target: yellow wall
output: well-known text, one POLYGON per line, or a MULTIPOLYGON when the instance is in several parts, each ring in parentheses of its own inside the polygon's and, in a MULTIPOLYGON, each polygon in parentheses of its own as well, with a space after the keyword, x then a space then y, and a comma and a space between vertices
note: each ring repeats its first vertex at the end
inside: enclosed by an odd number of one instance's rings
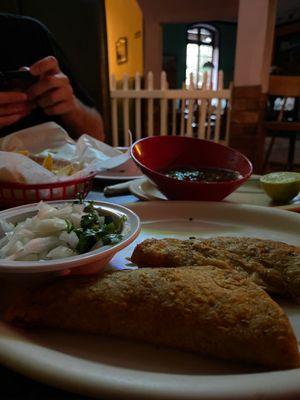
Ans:
POLYGON ((109 74, 115 74, 117 80, 121 79, 124 74, 128 74, 131 78, 134 76, 136 72, 143 73, 143 50, 142 46, 143 40, 143 30, 142 32, 143 23, 142 14, 136 0, 105 0, 107 25, 108 48, 109 62, 109 74), (127 37, 128 61, 122 64, 117 64, 116 49, 116 43, 120 37, 127 37))

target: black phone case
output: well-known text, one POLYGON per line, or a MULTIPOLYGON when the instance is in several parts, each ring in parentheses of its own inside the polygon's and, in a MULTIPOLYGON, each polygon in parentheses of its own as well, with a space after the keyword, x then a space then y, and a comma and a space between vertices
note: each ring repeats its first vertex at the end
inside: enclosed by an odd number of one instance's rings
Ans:
POLYGON ((29 71, 0 71, 0 91, 10 91, 19 90, 23 91, 30 87, 30 86, 36 82, 37 82, 38 78, 32 75, 31 75, 29 71))

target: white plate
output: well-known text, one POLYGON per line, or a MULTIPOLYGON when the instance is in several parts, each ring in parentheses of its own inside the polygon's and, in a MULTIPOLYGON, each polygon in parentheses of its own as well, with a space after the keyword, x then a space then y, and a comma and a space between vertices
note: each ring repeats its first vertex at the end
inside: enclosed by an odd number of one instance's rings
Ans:
POLYGON ((128 161, 121 165, 117 167, 110 169, 106 171, 101 171, 101 173, 97 174, 95 178, 101 179, 104 180, 115 180, 124 181, 132 179, 137 179, 142 177, 143 175, 141 171, 136 165, 132 159, 129 159, 128 161))
MULTIPOLYGON (((140 229, 140 222, 138 216, 125 207, 119 205, 106 202, 99 202, 95 201, 95 206, 101 208, 103 212, 120 218, 124 216, 125 220, 121 234, 123 237, 121 241, 114 245, 107 245, 86 253, 62 259, 49 260, 45 261, 13 261, 5 259, 0 259, 0 273, 22 273, 43 273, 53 271, 63 271, 66 275, 71 269, 76 268, 76 272, 92 272, 104 267, 117 251, 121 250, 135 239, 139 233, 140 229)), ((35 215, 37 211, 37 203, 4 210, 0 214, 0 219, 8 222, 17 223, 23 221, 27 218, 35 215)), ((47 202, 49 204, 58 206, 74 201, 70 200, 60 201, 47 202)), ((4 234, 0 225, 0 239, 4 234)))
MULTIPOLYGON (((264 371, 253 367, 203 358, 197 355, 165 348, 118 339, 82 334, 52 331, 23 331, 0 322, 0 360, 3 364, 32 378, 59 387, 84 394, 103 398, 130 399, 181 399, 200 400, 289 399, 300 399, 300 369, 272 372, 264 371)), ((142 231, 137 240, 128 247, 117 254, 111 261, 111 266, 119 268, 125 264, 136 243, 148 237, 173 237, 184 238, 191 236, 210 237, 216 235, 248 236, 281 240, 291 244, 299 244, 300 215, 277 209, 234 204, 199 202, 143 202, 134 204, 129 207, 138 214, 142 221, 142 231)), ((300 307, 286 302, 284 308, 288 315, 299 340, 300 336, 300 307)))
MULTIPOLYGON (((254 175, 246 182, 224 200, 225 202, 229 202, 261 206, 274 207, 292 211, 300 212, 300 194, 287 204, 277 204, 273 203, 260 186, 258 175, 254 175)), ((167 200, 166 196, 160 192, 156 186, 147 178, 143 178, 130 182, 129 187, 132 194, 143 200, 167 200)))

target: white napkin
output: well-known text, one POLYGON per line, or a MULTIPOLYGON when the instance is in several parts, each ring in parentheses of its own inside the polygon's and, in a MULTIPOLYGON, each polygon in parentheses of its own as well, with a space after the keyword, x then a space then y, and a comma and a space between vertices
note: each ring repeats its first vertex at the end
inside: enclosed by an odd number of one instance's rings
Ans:
POLYGON ((0 139, 0 150, 9 152, 21 150, 27 150, 32 154, 38 155, 36 154, 46 155, 50 153, 57 158, 63 158, 70 161, 74 155, 76 143, 61 126, 53 122, 49 122, 15 132, 0 139))
POLYGON ((41 183, 54 182, 60 180, 68 180, 87 176, 91 171, 98 172, 116 167, 129 160, 130 156, 129 150, 125 153, 106 144, 86 134, 82 135, 76 143, 63 128, 53 122, 49 122, 18 131, 0 139, 0 180, 4 181, 30 183, 41 183), (83 162, 84 168, 70 176, 62 177, 58 177, 35 162, 27 157, 13 152, 19 150, 26 150, 31 154, 39 156, 46 156, 50 153, 54 159, 75 162, 83 162))
POLYGON ((19 183, 28 183, 32 184, 45 183, 51 183, 57 181, 57 177, 51 172, 37 163, 25 156, 21 154, 5 152, 0 151, 0 185, 1 181, 19 183))
POLYGON ((84 134, 79 139, 76 144, 76 157, 78 161, 84 160, 84 162, 93 164, 94 170, 100 171, 110 169, 118 166, 122 164, 127 161, 130 157, 130 153, 129 149, 124 153, 119 150, 108 145, 88 135, 84 134))

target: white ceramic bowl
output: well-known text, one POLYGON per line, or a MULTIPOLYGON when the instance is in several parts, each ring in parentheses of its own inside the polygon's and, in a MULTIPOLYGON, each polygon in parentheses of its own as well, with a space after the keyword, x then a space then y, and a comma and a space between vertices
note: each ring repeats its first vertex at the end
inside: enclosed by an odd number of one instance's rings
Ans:
MULTIPOLYGON (((120 242, 114 245, 107 245, 92 251, 82 254, 76 256, 53 260, 41 261, 15 261, 0 259, 0 274, 7 273, 36 273, 40 274, 45 272, 58 271, 62 274, 67 274, 71 272, 77 274, 88 274, 97 272, 105 266, 116 253, 131 243, 138 235, 140 231, 140 221, 138 216, 133 212, 125 207, 119 205, 106 202, 94 202, 95 206, 101 208, 104 212, 117 217, 126 217, 121 233, 123 238, 120 242)), ((0 219, 15 223, 20 222, 27 218, 35 215, 37 211, 37 204, 31 204, 13 208, 0 212, 0 219)), ((61 205, 73 201, 59 201, 47 202, 52 205, 61 205)), ((4 234, 0 226, 0 239, 4 234)))

